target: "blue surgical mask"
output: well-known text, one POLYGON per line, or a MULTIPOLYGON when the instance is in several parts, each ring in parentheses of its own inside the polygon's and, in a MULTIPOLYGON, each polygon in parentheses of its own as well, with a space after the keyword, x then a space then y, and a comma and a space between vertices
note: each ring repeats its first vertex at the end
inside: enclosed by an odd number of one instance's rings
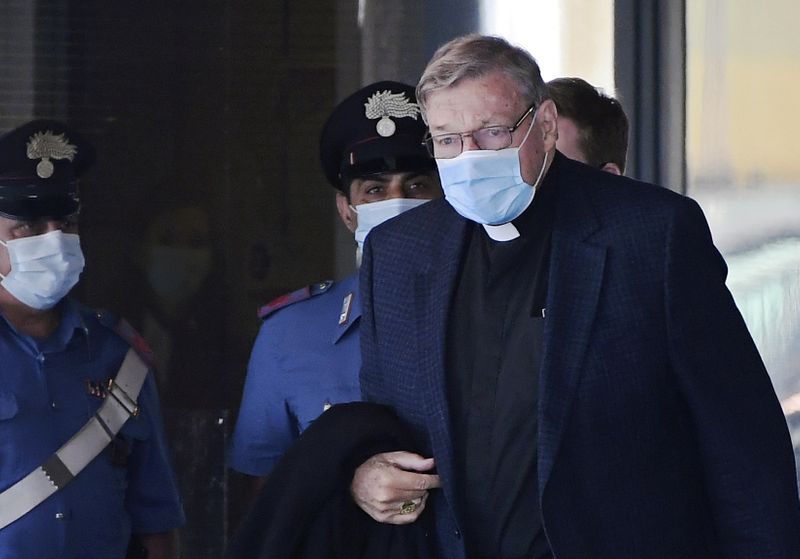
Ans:
POLYGON ((0 242, 7 249, 10 263, 10 272, 5 276, 0 275, 2 286, 15 298, 31 308, 45 310, 54 307, 77 283, 85 263, 78 236, 57 230, 45 234, 0 242))
POLYGON ((534 113, 527 133, 520 146, 496 150, 473 150, 465 151, 455 158, 436 160, 442 186, 446 199, 460 215, 475 222, 488 225, 497 225, 507 223, 521 215, 528 207, 543 176, 547 161, 546 152, 539 175, 533 185, 526 183, 522 177, 519 156, 520 149, 527 139, 532 129, 536 114, 534 113))
POLYGON ((363 245, 368 234, 373 228, 392 218, 429 201, 428 199, 405 198, 391 198, 389 199, 358 205, 353 208, 357 215, 357 227, 355 233, 355 239, 359 247, 363 249, 363 245))
POLYGON ((357 215, 357 227, 355 231, 355 239, 358 245, 356 253, 356 257, 357 265, 360 265, 364 242, 369 232, 375 227, 390 219, 399 215, 411 209, 430 201, 429 199, 404 198, 392 198, 369 203, 361 204, 351 208, 357 215))

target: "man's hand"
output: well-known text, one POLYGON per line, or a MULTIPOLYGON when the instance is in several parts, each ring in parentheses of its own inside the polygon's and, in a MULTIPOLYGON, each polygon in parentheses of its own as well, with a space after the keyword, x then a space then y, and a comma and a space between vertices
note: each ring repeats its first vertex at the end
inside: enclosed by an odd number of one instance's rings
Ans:
POLYGON ((351 485, 351 493, 358 506, 377 521, 392 524, 409 524, 417 519, 425 506, 429 490, 440 487, 439 475, 422 473, 434 469, 434 458, 426 458, 410 452, 399 451, 375 455, 359 466, 355 472, 351 485))

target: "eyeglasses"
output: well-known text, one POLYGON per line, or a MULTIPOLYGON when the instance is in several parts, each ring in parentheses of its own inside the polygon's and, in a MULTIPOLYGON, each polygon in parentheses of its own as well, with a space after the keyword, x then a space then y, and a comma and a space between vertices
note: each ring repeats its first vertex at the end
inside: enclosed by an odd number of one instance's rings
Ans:
POLYGON ((479 129, 471 132, 442 134, 433 136, 428 133, 425 137, 423 143, 434 158, 443 159, 453 158, 461 154, 463 150, 463 138, 469 135, 480 150, 500 150, 510 146, 512 142, 512 134, 536 107, 535 102, 525 112, 513 126, 493 126, 479 129))

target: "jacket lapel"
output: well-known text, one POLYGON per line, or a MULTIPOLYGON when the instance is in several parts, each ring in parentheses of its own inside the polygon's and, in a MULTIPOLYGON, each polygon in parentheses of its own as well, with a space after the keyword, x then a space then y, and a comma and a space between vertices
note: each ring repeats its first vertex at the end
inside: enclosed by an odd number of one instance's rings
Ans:
POLYGON ((544 493, 563 435, 564 428, 580 377, 600 294, 606 255, 606 247, 591 244, 588 239, 599 227, 599 223, 584 193, 564 175, 556 186, 560 189, 553 228, 544 338, 544 354, 540 380, 539 419, 539 483, 540 497, 544 493))
MULTIPOLYGON (((450 433, 449 407, 446 392, 445 351, 447 317, 458 274, 460 257, 464 247, 466 237, 467 221, 448 208, 445 214, 446 218, 441 220, 431 239, 432 250, 425 266, 417 272, 414 289, 418 358, 417 368, 422 389, 422 403, 429 418, 428 427, 433 454, 437 457, 437 472, 446 481, 444 488, 452 488, 453 472, 453 448, 450 433)), ((447 494, 448 502, 454 502, 453 495, 447 494)))

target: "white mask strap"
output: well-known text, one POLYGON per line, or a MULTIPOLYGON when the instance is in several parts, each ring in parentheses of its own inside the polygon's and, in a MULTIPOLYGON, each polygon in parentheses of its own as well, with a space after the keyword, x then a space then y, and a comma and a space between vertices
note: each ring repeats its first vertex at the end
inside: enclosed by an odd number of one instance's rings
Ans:
POLYGON ((544 174, 547 163, 547 159, 548 153, 549 152, 545 151, 544 154, 543 162, 541 167, 540 172, 533 186, 534 189, 538 188, 540 181, 541 181, 544 174))
POLYGON ((535 119, 538 113, 539 107, 536 108, 531 116, 531 122, 527 131, 523 139, 523 140, 518 147, 522 147, 527 140, 532 130, 535 119))
MULTIPOLYGON (((1 239, 0 240, 0 244, 3 246, 7 249, 8 246, 6 241, 1 239)), ((0 280, 5 279, 6 276, 4 274, 0 273, 0 280)))

